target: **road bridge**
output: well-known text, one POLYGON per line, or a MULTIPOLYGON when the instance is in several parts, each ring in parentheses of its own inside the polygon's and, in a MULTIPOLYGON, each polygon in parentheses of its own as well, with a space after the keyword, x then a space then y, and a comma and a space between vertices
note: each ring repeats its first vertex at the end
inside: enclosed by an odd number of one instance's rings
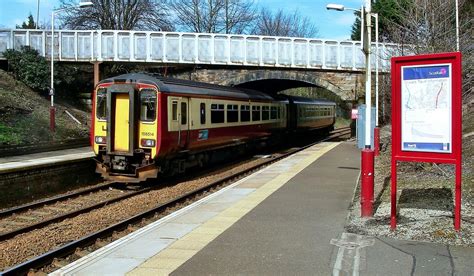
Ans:
MULTIPOLYGON (((236 85, 273 92, 289 88, 305 86, 314 86, 326 88, 346 100, 353 99, 354 90, 365 68, 365 60, 359 41, 345 41, 322 39, 224 34, 166 32, 93 30, 59 30, 54 32, 54 59, 63 62, 93 63, 97 82, 100 63, 112 62, 174 66, 185 66, 194 65, 192 73, 176 76, 186 78, 191 74, 198 80, 227 85, 236 85), (210 71, 214 77, 207 77, 210 71)), ((43 56, 50 60, 51 38, 51 31, 12 29, 10 30, 0 30, 0 56, 7 49, 20 49, 24 44, 35 49, 43 56)), ((389 59, 395 49, 394 44, 380 44, 378 53, 373 43, 373 69, 375 64, 376 56, 380 57, 379 66, 383 72, 387 72, 390 66, 389 59)))

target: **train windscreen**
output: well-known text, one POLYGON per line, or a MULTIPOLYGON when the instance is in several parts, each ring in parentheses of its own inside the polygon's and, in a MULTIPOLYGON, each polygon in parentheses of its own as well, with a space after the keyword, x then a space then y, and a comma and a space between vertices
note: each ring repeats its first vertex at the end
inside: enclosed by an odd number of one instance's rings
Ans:
POLYGON ((157 96, 155 91, 151 89, 143 89, 140 93, 140 120, 143 121, 147 122, 151 122, 155 121, 156 117, 157 96))
POLYGON ((99 88, 97 92, 96 99, 96 117, 100 120, 106 120, 107 110, 107 93, 105 88, 99 88))

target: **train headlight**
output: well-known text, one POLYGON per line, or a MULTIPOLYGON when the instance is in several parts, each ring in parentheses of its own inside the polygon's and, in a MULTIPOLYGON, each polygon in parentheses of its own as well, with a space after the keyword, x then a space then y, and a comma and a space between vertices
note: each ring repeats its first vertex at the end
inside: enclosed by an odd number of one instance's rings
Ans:
POLYGON ((106 144, 106 137, 104 136, 95 136, 95 143, 98 144, 106 144))
POLYGON ((155 140, 153 139, 141 139, 141 146, 144 147, 154 147, 155 145, 155 140))

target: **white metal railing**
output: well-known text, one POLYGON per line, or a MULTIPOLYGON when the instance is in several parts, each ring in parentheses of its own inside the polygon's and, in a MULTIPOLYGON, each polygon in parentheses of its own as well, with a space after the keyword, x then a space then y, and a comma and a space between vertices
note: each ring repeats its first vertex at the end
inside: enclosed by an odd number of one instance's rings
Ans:
MULTIPOLYGON (((98 61, 139 62, 227 65, 287 68, 330 69, 340 70, 361 70, 365 68, 365 61, 359 41, 339 41, 335 40, 261 36, 222 34, 163 32, 99 30, 59 30, 54 32, 55 38, 55 59, 62 61, 91 62, 98 61)), ((22 46, 27 45, 37 50, 43 56, 50 58, 51 31, 35 30, 12 29, 10 30, 0 30, 0 60, 5 49, 18 49, 22 46)), ((375 54, 379 56, 381 61, 380 65, 383 70, 388 70, 390 65, 389 59, 396 49, 396 44, 379 44, 379 53, 376 53, 374 43, 372 60, 375 64, 375 54)))

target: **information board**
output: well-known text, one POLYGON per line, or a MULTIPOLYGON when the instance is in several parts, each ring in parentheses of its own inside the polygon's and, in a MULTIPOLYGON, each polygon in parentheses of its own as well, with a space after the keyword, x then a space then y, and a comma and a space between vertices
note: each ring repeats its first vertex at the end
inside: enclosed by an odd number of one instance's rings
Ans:
POLYGON ((391 172, 391 228, 395 230, 397 213, 397 170, 398 162, 427 162, 455 164, 454 228, 459 231, 461 223, 461 194, 462 172, 462 100, 461 93, 462 81, 461 52, 432 54, 412 56, 392 57, 391 62, 392 94, 392 149, 391 172))
POLYGON ((402 116, 401 121, 401 150, 406 151, 438 152, 447 153, 452 153, 452 139, 451 112, 452 106, 451 101, 452 97, 451 88, 451 64, 434 64, 436 65, 410 66, 401 66, 401 99, 402 103, 401 112, 402 116))

